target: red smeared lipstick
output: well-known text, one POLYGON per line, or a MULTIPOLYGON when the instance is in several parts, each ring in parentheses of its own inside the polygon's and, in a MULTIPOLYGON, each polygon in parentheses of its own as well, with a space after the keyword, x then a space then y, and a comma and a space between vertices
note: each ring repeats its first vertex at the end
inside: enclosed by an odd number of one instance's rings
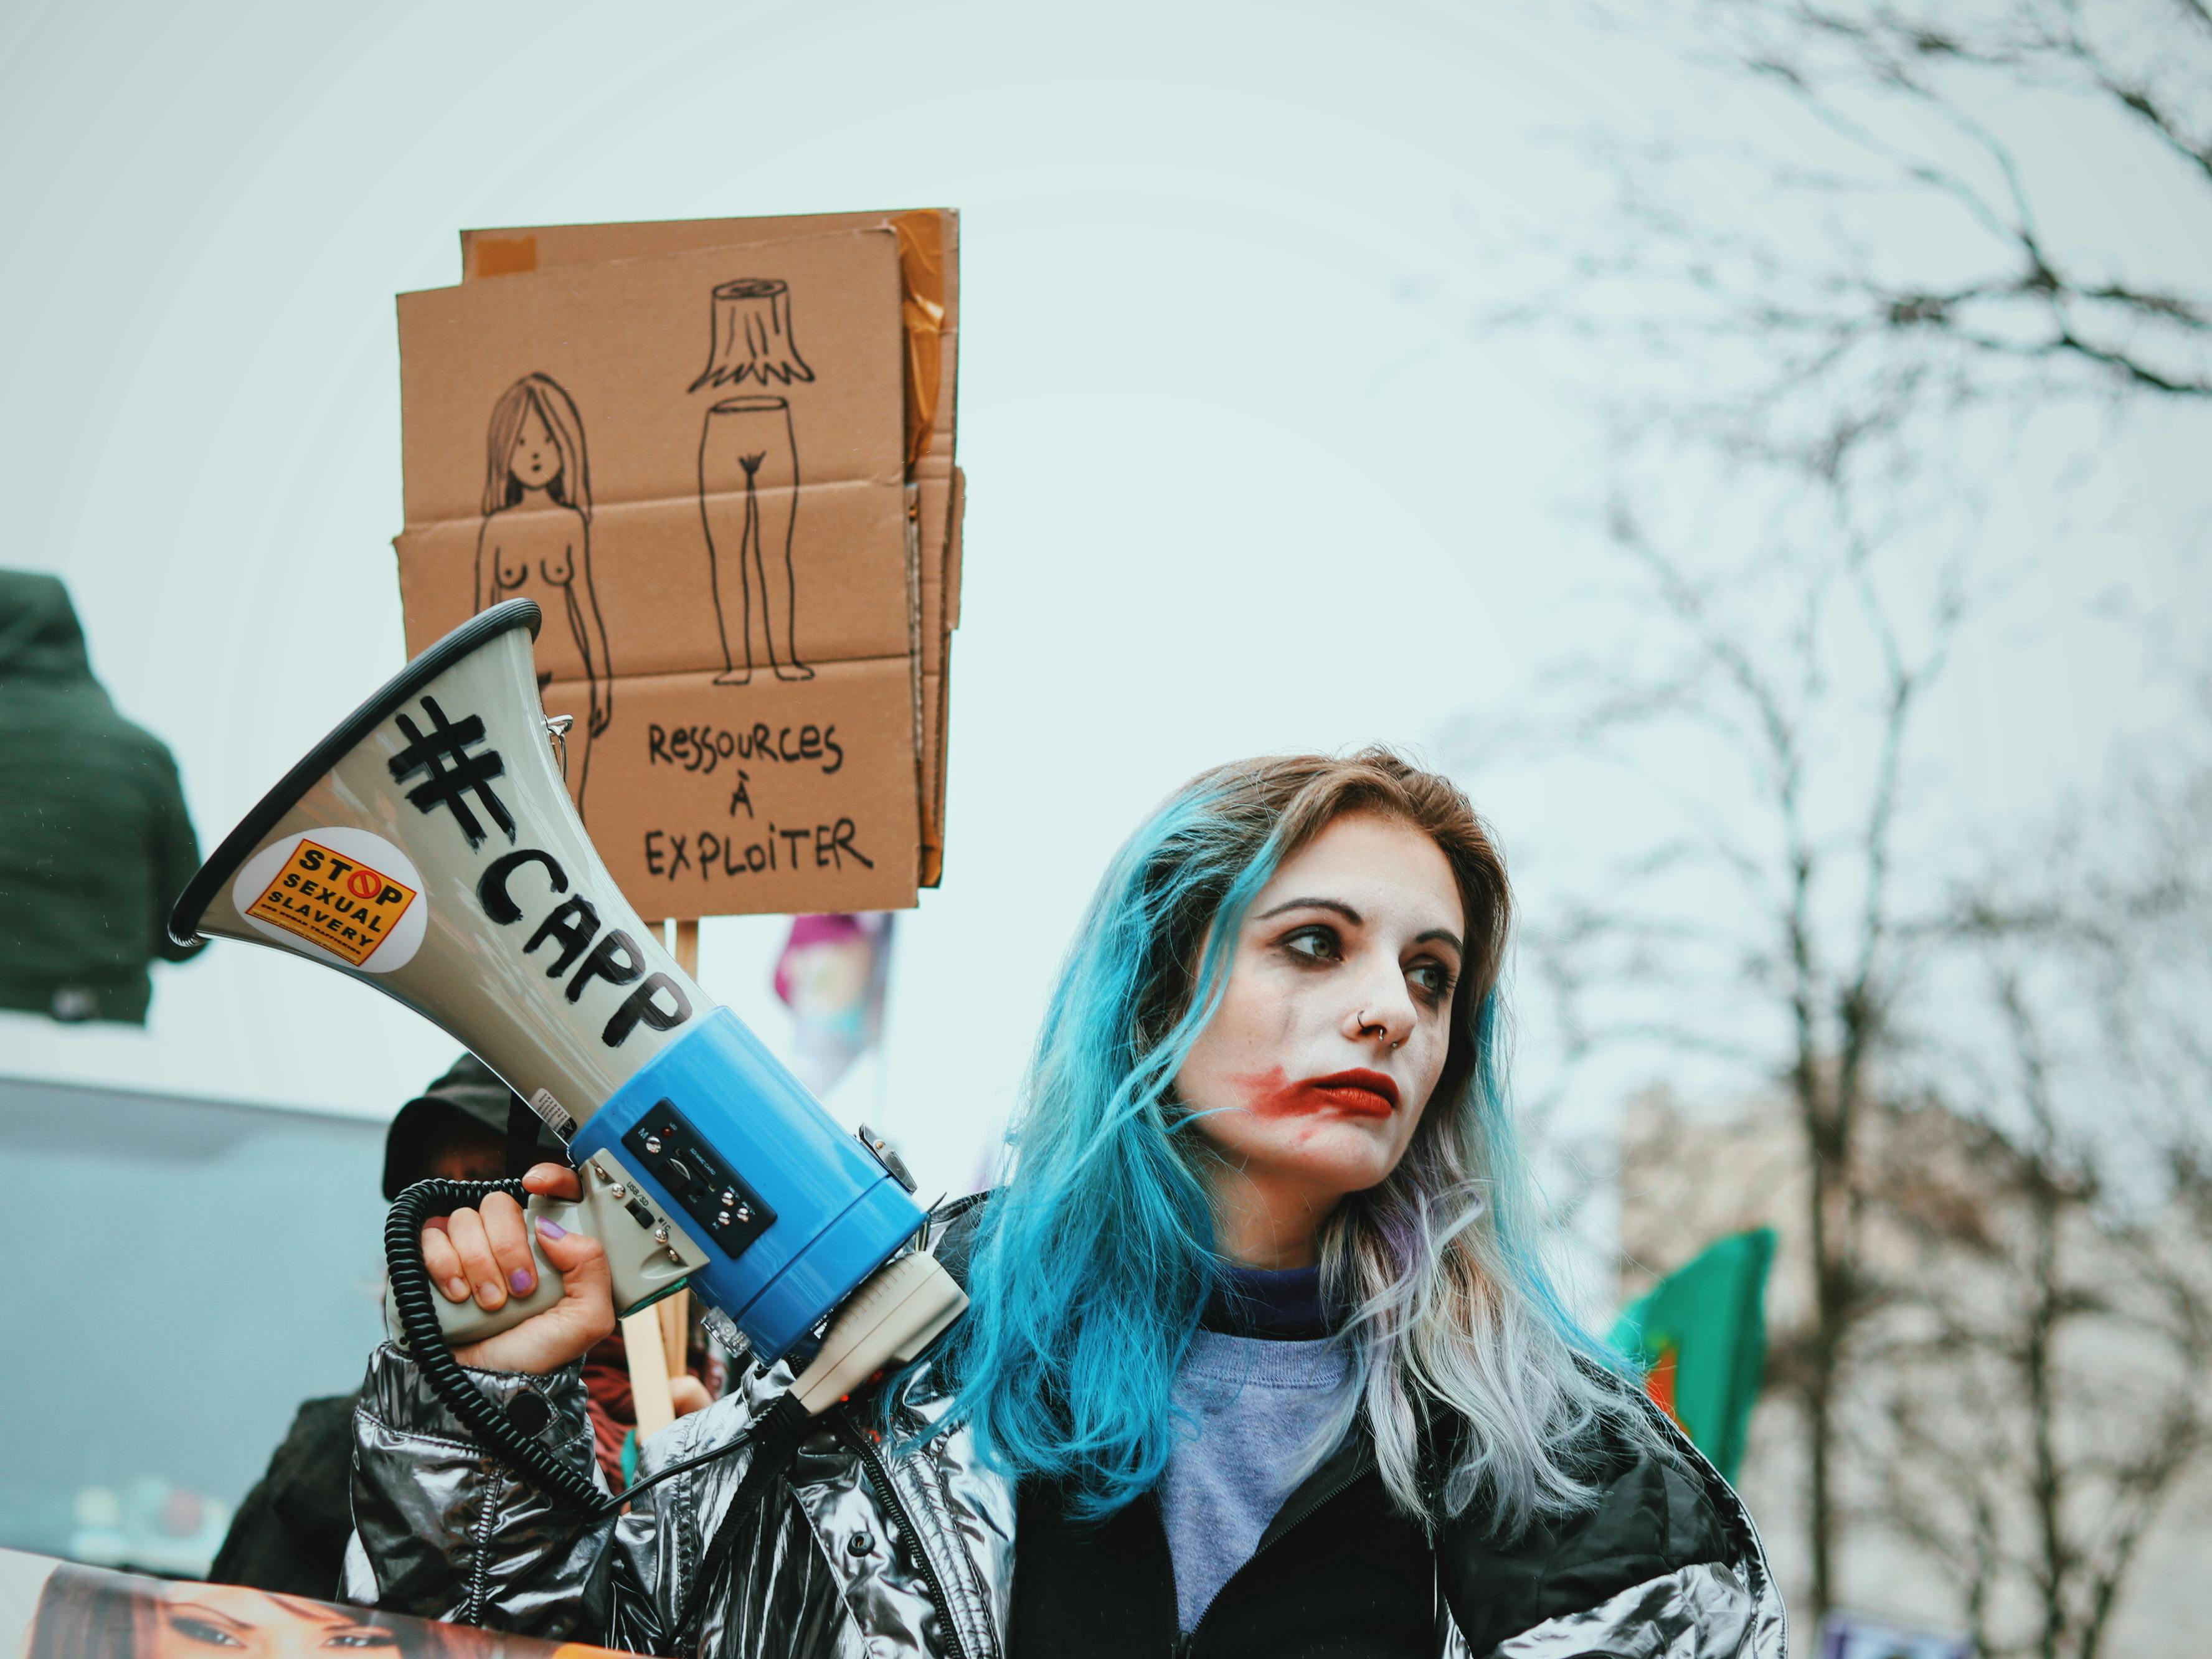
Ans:
POLYGON ((1236 1079, 1247 1088, 1247 1109, 1263 1117, 1333 1112, 1346 1116, 1387 1118, 1396 1110, 1400 1099, 1397 1085, 1386 1074, 1362 1067, 1293 1082, 1287 1080, 1280 1067, 1236 1079))

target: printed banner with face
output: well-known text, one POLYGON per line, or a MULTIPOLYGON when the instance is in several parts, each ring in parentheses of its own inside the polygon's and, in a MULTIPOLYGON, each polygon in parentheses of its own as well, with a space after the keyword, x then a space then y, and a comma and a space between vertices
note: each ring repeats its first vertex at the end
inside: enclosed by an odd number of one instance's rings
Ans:
POLYGON ((608 1650, 578 1644, 557 1644, 247 1588, 152 1578, 0 1549, 0 1652, 34 1659, 218 1659, 217 1656, 245 1654, 268 1659, 303 1659, 341 1650, 413 1659, 594 1659, 608 1650))

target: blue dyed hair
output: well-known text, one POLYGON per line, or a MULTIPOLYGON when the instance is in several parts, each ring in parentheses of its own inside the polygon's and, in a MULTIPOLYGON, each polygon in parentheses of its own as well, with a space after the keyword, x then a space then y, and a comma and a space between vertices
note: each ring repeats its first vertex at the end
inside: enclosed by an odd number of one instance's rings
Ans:
POLYGON ((1404 1158, 1385 1182, 1344 1199, 1322 1231, 1323 1278, 1334 1304, 1346 1309, 1353 1379, 1318 1458, 1363 1409, 1384 1480, 1401 1507, 1433 1522, 1481 1502, 1489 1524, 1503 1533, 1591 1501, 1588 1470, 1602 1424, 1656 1443, 1656 1436, 1597 1346, 1567 1316, 1545 1273, 1502 1078, 1503 1023, 1498 985, 1510 916, 1504 866, 1486 830, 1455 786, 1378 748, 1348 757, 1268 757, 1212 769, 1178 791, 1123 846, 1102 879, 1060 973, 1010 1134, 1012 1173, 985 1207, 969 1273, 972 1308, 929 1365, 994 1466, 1059 1483, 1077 1516, 1109 1514, 1158 1483, 1176 1442, 1173 1383, 1223 1272, 1206 1182, 1212 1152, 1174 1096, 1175 1078, 1222 997, 1245 911, 1285 859, 1346 811, 1385 813, 1431 834, 1452 865, 1468 916, 1467 957, 1455 990, 1449 1056, 1404 1158))

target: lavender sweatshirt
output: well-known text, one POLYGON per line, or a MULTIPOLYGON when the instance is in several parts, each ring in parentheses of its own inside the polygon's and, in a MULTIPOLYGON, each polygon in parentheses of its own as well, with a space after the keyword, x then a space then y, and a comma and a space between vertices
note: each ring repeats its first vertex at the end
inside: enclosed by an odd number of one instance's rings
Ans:
POLYGON ((1345 1348, 1329 1336, 1321 1303, 1317 1267, 1276 1272, 1236 1270, 1230 1295, 1217 1301, 1176 1380, 1175 1404, 1188 1418, 1158 1491, 1173 1563, 1181 1629, 1190 1632, 1230 1577, 1244 1564, 1287 1498, 1328 1448, 1316 1443, 1338 1411, 1351 1367, 1345 1348))

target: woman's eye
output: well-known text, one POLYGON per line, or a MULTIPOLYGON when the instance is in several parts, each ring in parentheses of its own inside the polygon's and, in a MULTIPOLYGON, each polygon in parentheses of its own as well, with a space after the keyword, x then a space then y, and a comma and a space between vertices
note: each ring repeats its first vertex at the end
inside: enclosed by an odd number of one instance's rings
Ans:
POLYGON ((328 1638, 322 1645, 330 1649, 368 1650, 391 1650, 397 1646, 396 1637, 388 1630, 373 1628, 340 1632, 328 1638))
POLYGON ((1291 955, 1311 961, 1334 961, 1341 956, 1340 944, 1334 930, 1324 927, 1312 927, 1297 930, 1284 939, 1282 945, 1291 955))
POLYGON ((1423 995, 1433 1001, 1440 1001, 1449 994, 1454 982, 1450 970, 1441 963, 1425 963, 1417 964, 1408 970, 1408 978, 1423 995))
POLYGON ((244 1644, 222 1628, 209 1621, 184 1614, 174 1614, 168 1620, 171 1630, 189 1640, 216 1647, 242 1648, 244 1644))

